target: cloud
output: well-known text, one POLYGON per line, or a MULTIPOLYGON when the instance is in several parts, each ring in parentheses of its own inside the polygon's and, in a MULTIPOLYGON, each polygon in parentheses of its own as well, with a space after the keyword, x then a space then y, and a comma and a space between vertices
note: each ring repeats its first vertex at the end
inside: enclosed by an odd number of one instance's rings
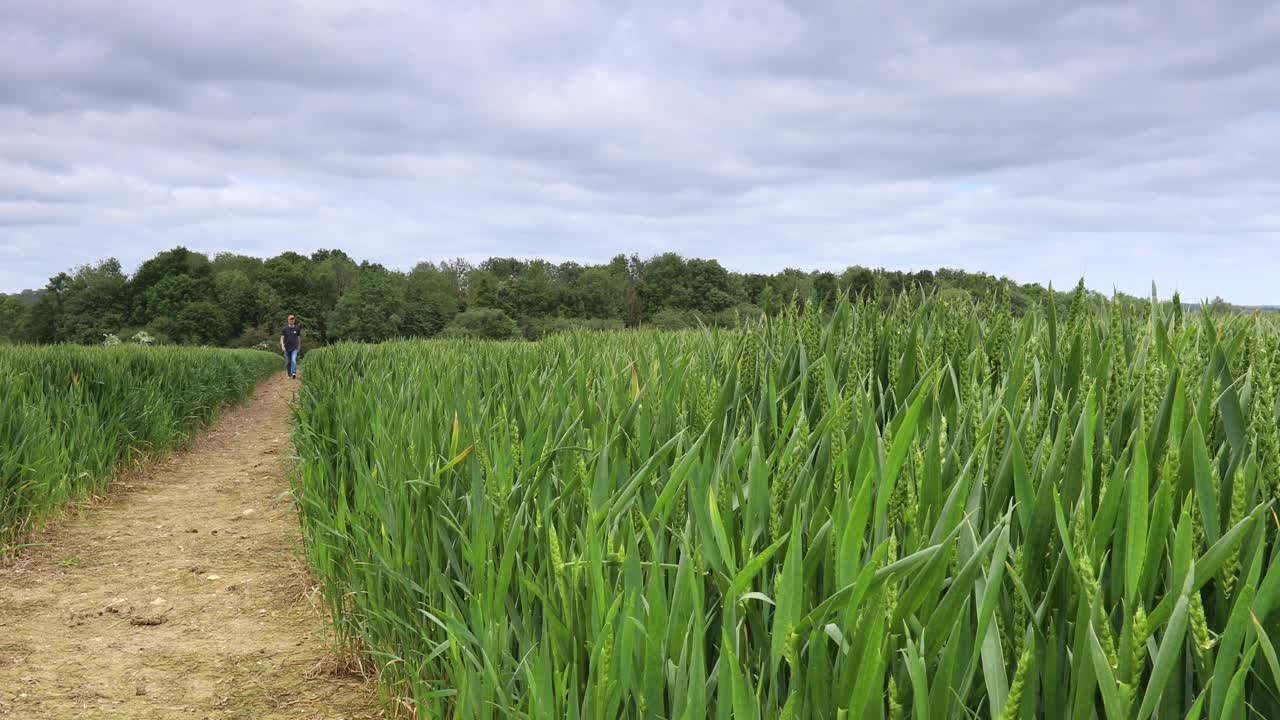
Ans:
POLYGON ((1242 303, 1280 302, 1268 262, 1279 240, 1280 99, 1280 12, 1275 3, 1236 1, 1207 4, 939 0, 901 5, 823 1, 567 2, 405 4, 388 0, 200 3, 7 0, 0 34, 0 291, 37 286, 63 268, 115 254, 128 267, 172 245, 260 254, 334 247, 400 268, 422 259, 516 255, 601 261, 618 252, 681 251, 750 271, 865 265, 905 268, 961 267, 1065 286, 1084 272, 1091 287, 1145 293, 1151 281, 1194 298, 1222 295, 1242 303))

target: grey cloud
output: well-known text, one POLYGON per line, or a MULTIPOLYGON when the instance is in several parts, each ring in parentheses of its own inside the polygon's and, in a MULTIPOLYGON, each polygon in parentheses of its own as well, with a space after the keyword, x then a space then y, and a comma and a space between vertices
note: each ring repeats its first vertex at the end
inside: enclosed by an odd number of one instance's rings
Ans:
POLYGON ((1271 2, 1176 3, 943 1, 908 4, 788 1, 440 3, 419 6, 390 0, 196 3, 8 0, 0 25, 0 282, 0 291, 38 285, 56 271, 112 253, 130 265, 172 244, 264 254, 329 246, 403 268, 425 258, 514 254, 601 261, 615 252, 679 250, 748 270, 864 264, 919 268, 951 265, 1064 285, 1086 270, 1094 287, 1144 293, 1153 278, 1201 295, 1226 294, 1242 302, 1280 301, 1264 268, 1280 231, 1275 205, 1280 152, 1280 13, 1271 2))

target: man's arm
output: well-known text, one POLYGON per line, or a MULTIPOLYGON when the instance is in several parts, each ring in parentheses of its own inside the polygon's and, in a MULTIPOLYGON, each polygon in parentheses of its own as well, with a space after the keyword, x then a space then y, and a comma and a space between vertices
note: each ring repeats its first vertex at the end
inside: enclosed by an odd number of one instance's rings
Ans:
POLYGON ((280 336, 280 341, 281 353, 286 352, 284 333, 282 332, 280 336))

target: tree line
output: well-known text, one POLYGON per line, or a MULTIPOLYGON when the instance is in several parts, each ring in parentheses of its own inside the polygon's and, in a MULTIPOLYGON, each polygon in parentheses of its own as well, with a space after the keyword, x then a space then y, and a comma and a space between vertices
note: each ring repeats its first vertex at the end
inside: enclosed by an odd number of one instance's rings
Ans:
MULTIPOLYGON (((160 343, 272 347, 287 314, 297 314, 311 344, 437 335, 535 339, 570 328, 679 327, 726 325, 777 311, 790 302, 831 304, 840 295, 888 298, 903 292, 938 292, 981 301, 999 294, 1015 313, 1048 295, 1044 287, 951 268, 907 272, 851 266, 840 272, 786 269, 774 274, 736 273, 715 261, 665 253, 647 259, 620 254, 605 264, 558 263, 498 256, 476 264, 461 260, 421 263, 406 272, 355 260, 341 250, 320 250, 308 256, 289 251, 267 259, 229 253, 207 255, 179 247, 156 254, 129 276, 114 258, 54 275, 43 289, 0 296, 0 340, 12 342, 99 344, 109 335, 124 339, 146 337, 160 343)), ((1054 292, 1055 301, 1066 304, 1070 295, 1054 292)))

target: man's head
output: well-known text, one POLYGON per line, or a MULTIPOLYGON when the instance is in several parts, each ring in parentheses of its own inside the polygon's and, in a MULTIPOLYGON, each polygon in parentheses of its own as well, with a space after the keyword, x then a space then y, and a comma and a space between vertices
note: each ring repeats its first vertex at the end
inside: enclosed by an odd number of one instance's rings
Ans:
POLYGON ((290 314, 287 319, 288 326, 292 326, 296 325, 296 318, 294 315, 290 314))

